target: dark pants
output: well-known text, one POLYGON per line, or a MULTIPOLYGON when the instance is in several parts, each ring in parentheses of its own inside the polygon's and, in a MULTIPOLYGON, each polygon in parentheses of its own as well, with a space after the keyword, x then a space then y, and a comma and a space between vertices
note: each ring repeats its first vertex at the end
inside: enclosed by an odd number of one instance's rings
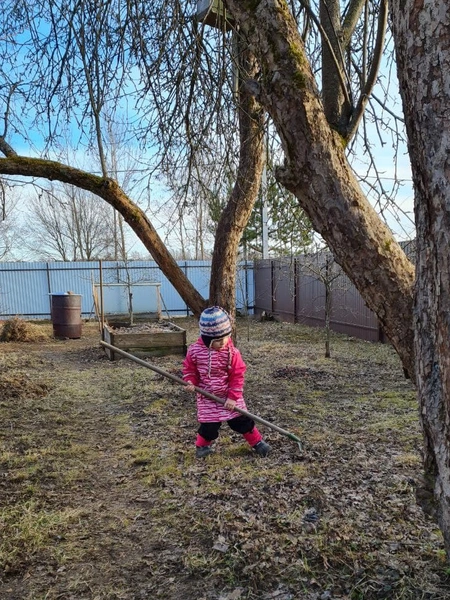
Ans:
MULTIPOLYGON (((241 434, 245 434, 251 432, 255 425, 254 421, 245 415, 240 416, 227 421, 226 421, 232 430, 241 434)), ((208 441, 212 441, 218 438, 220 428, 222 423, 220 422, 208 422, 204 423, 201 423, 198 430, 198 434, 208 441)))

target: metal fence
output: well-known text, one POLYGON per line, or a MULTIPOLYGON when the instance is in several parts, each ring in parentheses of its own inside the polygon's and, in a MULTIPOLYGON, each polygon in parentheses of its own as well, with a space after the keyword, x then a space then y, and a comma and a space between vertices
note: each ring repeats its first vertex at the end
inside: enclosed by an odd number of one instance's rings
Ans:
MULTIPOLYGON (((22 262, 0 263, 0 319, 6 319, 17 315, 27 319, 51 319, 51 295, 71 291, 82 296, 82 318, 95 317, 93 293, 94 284, 100 282, 100 272, 104 283, 136 283, 149 282, 160 283, 160 290, 162 314, 173 316, 186 316, 192 314, 186 304, 162 272, 154 261, 96 261, 92 262, 22 262)), ((236 292, 236 306, 239 311, 252 312, 254 303, 253 261, 244 261, 239 263, 236 292)), ((207 299, 209 292, 211 261, 178 261, 178 265, 201 295, 207 299)))
MULTIPOLYGON (((325 327, 326 305, 327 299, 332 301, 329 309, 330 327, 334 331, 370 341, 386 341, 383 331, 376 316, 367 306, 355 287, 333 259, 330 253, 322 252, 315 255, 255 261, 254 277, 255 283, 255 315, 266 313, 278 320, 312 326, 325 327)), ((410 260, 414 260, 415 246, 414 241, 401 244, 410 260)))
MULTIPOLYGON (((239 262, 236 292, 236 307, 239 312, 260 315, 265 312, 282 321, 321 327, 325 326, 326 302, 331 293, 330 326, 335 331, 370 341, 386 341, 377 318, 367 306, 357 290, 328 253, 319 253, 312 256, 307 256, 239 262), (323 269, 328 266, 333 270, 328 273, 328 281, 323 276, 323 269), (322 274, 318 276, 318 269, 322 269, 322 274)), ((130 261, 126 263, 114 261, 69 263, 61 262, 44 263, 0 263, 0 320, 18 315, 28 319, 49 319, 51 315, 51 294, 70 291, 82 295, 82 317, 87 318, 94 316, 93 287, 100 282, 100 271, 104 283, 145 282, 159 283, 162 313, 171 316, 187 316, 193 314, 154 261, 130 261)), ((211 261, 179 261, 178 265, 203 297, 208 298, 211 266, 211 261)), ((414 261, 414 242, 402 244, 407 255, 414 261)))

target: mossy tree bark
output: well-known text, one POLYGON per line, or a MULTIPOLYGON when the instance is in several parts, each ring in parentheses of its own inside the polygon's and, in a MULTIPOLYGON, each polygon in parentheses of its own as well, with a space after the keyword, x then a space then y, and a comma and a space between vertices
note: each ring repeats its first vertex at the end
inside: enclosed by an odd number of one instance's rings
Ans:
MULTIPOLYGON (((211 272, 210 293, 210 302, 223 307, 233 316, 235 309, 236 279, 237 271, 237 258, 240 241, 244 230, 248 222, 258 196, 265 157, 264 144, 264 111, 247 88, 240 85, 239 90, 239 107, 240 153, 237 177, 231 194, 226 206, 221 215, 216 232, 211 272)), ((246 48, 239 51, 239 64, 240 78, 248 79, 254 77, 259 67, 252 53, 246 48)))
POLYGON ((281 0, 267 0, 256 5, 252 0, 226 0, 226 4, 239 28, 241 34, 259 61, 261 70, 259 80, 248 81, 248 86, 257 99, 270 114, 283 144, 285 163, 277 172, 277 177, 296 197, 317 230, 327 242, 337 261, 357 287, 367 304, 377 315, 386 334, 396 349, 406 370, 414 377, 413 333, 412 319, 414 268, 386 226, 369 203, 359 186, 345 156, 344 141, 328 124, 317 86, 307 58, 299 32, 286 3, 281 0))
POLYGON ((256 96, 271 115, 283 142, 286 162, 278 171, 279 178, 296 196, 316 228, 328 243, 338 261, 382 323, 385 332, 394 345, 406 369, 416 381, 424 436, 425 480, 427 487, 419 496, 433 509, 432 496, 448 556, 450 552, 450 294, 450 238, 449 159, 450 133, 446 126, 449 98, 450 33, 448 27, 449 9, 443 1, 419 5, 412 0, 394 0, 391 9, 401 93, 403 101, 414 184, 417 233, 417 252, 416 271, 362 194, 345 159, 342 139, 330 129, 296 28, 284 0, 267 0, 256 5, 252 0, 226 0, 227 6, 248 42, 261 61, 263 75, 258 82, 249 82, 256 96))
POLYGON ((448 122, 450 79, 449 71, 450 53, 449 7, 447 2, 422 3, 394 0, 391 7, 399 79, 406 123, 415 194, 415 211, 417 234, 416 282, 414 316, 417 384, 424 438, 425 487, 420 496, 425 500, 434 497, 434 505, 428 506, 436 511, 439 524, 443 533, 448 556, 450 553, 450 284, 450 198, 449 189, 450 163, 449 159, 450 133, 448 122))

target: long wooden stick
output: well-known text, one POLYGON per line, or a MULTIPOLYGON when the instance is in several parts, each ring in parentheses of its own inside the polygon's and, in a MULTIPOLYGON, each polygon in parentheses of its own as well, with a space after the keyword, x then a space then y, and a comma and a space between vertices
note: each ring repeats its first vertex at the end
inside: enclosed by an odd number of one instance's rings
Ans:
MULTIPOLYGON (((106 342, 101 341, 100 344, 112 351, 119 354, 128 359, 144 367, 148 368, 161 375, 175 382, 184 386, 188 385, 188 383, 182 379, 172 374, 133 355, 106 342)), ((264 425, 272 429, 294 441, 298 444, 299 450, 302 451, 302 447, 301 440, 292 433, 258 416, 238 407, 235 407, 235 411, 250 418, 255 421, 264 425)), ((217 396, 194 385, 196 391, 206 397, 224 406, 225 401, 217 396)))

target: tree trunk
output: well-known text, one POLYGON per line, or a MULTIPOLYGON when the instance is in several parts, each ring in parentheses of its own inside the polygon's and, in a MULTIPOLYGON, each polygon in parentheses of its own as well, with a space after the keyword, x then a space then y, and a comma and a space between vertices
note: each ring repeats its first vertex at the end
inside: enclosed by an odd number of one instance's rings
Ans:
MULTIPOLYGON (((424 437, 424 456, 427 491, 434 495, 438 521, 443 533, 448 556, 450 553, 450 294, 450 229, 449 160, 450 132, 448 127, 450 39, 448 3, 441 0, 433 3, 401 2, 394 0, 391 8, 399 78, 407 131, 415 194, 415 209, 417 236, 416 282, 414 320, 416 343, 418 396, 424 437)), ((424 493, 421 498, 427 499, 428 494, 424 493)))
POLYGON ((249 87, 272 117, 283 144, 286 165, 277 172, 279 180, 295 195, 316 229, 327 242, 339 263, 360 292, 367 304, 377 315, 386 334, 399 354, 406 370, 414 377, 412 312, 414 268, 362 192, 345 157, 342 138, 329 128, 317 88, 298 30, 284 0, 267 0, 256 7, 252 0, 226 0, 226 5, 260 63, 262 76, 258 82, 249 81, 249 87))
POLYGON ((320 0, 320 22, 327 36, 333 50, 334 56, 333 58, 327 43, 322 43, 322 99, 326 118, 331 127, 339 132, 344 132, 347 130, 352 108, 345 95, 342 86, 342 79, 339 75, 338 70, 340 69, 342 74, 346 72, 343 63, 343 53, 346 49, 341 47, 339 38, 341 29, 340 0, 320 0), (334 61, 336 57, 338 64, 334 61))
MULTIPOLYGON (((237 178, 228 202, 219 220, 215 237, 215 241, 211 271, 210 294, 210 302, 223 307, 233 316, 235 309, 237 260, 239 244, 244 230, 248 222, 257 199, 265 157, 264 146, 264 111, 247 89, 240 86, 239 95, 240 157, 237 178)), ((239 68, 241 76, 253 77, 258 67, 254 57, 247 49, 240 50, 239 68)))
POLYGON ((169 252, 143 211, 129 199, 117 183, 113 180, 100 177, 67 166, 53 161, 16 156, 0 159, 0 173, 4 174, 37 177, 64 182, 92 192, 106 201, 118 211, 143 243, 166 276, 195 315, 198 316, 206 305, 205 301, 186 277, 169 252))
POLYGON ((330 263, 328 255, 326 259, 324 283, 325 287, 325 329, 326 335, 325 354, 325 358, 331 358, 330 348, 331 326, 331 314, 333 302, 333 284, 334 278, 330 278, 330 263))

